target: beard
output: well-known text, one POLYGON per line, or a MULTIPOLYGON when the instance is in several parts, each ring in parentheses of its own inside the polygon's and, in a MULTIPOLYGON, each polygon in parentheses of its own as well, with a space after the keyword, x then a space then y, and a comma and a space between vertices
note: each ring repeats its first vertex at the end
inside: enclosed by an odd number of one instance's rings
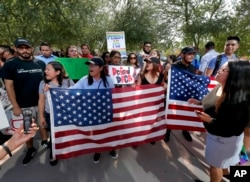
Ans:
POLYGON ((149 54, 150 54, 150 51, 147 51, 143 48, 144 53, 149 54))
POLYGON ((28 52, 24 53, 17 52, 19 58, 23 59, 24 60, 31 60, 32 58, 32 53, 26 53, 28 52))

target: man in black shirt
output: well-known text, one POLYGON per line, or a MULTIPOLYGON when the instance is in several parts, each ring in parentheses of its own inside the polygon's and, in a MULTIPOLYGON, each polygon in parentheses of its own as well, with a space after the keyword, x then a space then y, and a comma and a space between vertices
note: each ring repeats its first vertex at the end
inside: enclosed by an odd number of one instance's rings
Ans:
MULTIPOLYGON (((18 38, 14 44, 17 55, 18 56, 11 61, 7 61, 4 65, 2 69, 3 69, 3 76, 6 88, 7 93, 10 101, 13 107, 13 114, 19 117, 22 113, 23 109, 30 108, 33 112, 33 117, 36 118, 38 102, 38 96, 39 98, 38 92, 39 84, 43 78, 45 67, 45 63, 41 61, 34 61, 33 54, 33 49, 31 45, 28 40, 22 38, 18 38)), ((31 138, 26 144, 28 149, 25 157, 23 160, 23 164, 24 166, 28 164, 36 153, 36 149, 33 146, 33 141, 31 138)))
MULTIPOLYGON (((185 70, 191 73, 196 74, 198 73, 198 70, 191 64, 194 58, 194 56, 196 52, 193 48, 189 47, 186 47, 182 49, 181 54, 181 60, 176 62, 172 64, 172 68, 173 67, 180 69, 185 70)), ((189 132, 190 131, 183 130, 182 133, 184 137, 187 141, 192 141, 192 138, 189 132)), ((170 139, 170 134, 171 130, 167 130, 165 138, 165 142, 168 142, 170 139)))

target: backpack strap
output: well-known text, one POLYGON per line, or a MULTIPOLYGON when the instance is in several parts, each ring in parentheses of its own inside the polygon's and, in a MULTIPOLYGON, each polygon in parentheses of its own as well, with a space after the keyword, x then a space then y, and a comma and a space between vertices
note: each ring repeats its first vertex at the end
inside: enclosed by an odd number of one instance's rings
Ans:
POLYGON ((222 59, 222 55, 221 54, 217 56, 214 70, 213 69, 212 76, 214 76, 216 74, 219 69, 222 59))

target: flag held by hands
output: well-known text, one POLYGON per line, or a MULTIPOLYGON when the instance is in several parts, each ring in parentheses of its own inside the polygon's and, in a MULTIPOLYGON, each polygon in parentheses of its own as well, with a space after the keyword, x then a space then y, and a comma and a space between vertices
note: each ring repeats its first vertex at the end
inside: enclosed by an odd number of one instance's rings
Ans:
POLYGON ((109 89, 91 89, 87 90, 77 89, 50 89, 50 94, 48 95, 51 111, 52 148, 54 157, 60 159, 64 159, 90 153, 106 151, 145 143, 162 139, 164 136, 166 128, 165 123, 164 100, 164 90, 162 86, 149 85, 134 88, 130 87, 109 89))
POLYGON ((211 88, 210 84, 210 79, 207 77, 193 74, 186 71, 182 70, 172 67, 169 72, 168 89, 166 104, 166 120, 168 129, 186 130, 193 131, 205 131, 202 121, 198 118, 194 112, 194 110, 198 110, 202 111, 202 106, 187 103, 188 99, 193 98, 201 101, 204 96, 209 92, 208 88, 211 88))

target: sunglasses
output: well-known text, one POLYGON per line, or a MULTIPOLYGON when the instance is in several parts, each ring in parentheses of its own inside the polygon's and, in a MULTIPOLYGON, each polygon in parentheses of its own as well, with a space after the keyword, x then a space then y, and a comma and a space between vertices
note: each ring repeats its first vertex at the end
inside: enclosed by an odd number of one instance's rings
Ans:
POLYGON ((136 57, 130 57, 130 59, 136 59, 136 57))

